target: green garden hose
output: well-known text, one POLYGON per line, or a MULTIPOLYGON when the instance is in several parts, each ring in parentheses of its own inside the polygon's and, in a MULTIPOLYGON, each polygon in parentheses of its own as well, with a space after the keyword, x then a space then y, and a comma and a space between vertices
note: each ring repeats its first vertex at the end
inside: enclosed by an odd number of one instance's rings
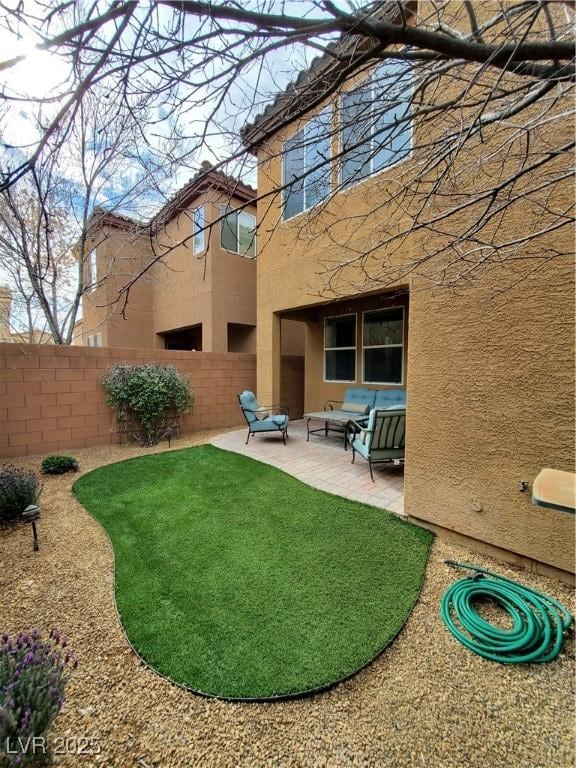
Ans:
POLYGON ((459 568, 468 569, 476 573, 457 581, 448 588, 442 599, 440 609, 441 617, 448 629, 460 643, 484 658, 506 664, 541 663, 554 660, 561 651, 564 635, 572 624, 572 616, 561 603, 550 597, 490 571, 469 564, 446 560, 446 563, 459 568), (514 625, 509 629, 498 628, 481 617, 474 605, 487 598, 495 602, 507 612, 514 625))

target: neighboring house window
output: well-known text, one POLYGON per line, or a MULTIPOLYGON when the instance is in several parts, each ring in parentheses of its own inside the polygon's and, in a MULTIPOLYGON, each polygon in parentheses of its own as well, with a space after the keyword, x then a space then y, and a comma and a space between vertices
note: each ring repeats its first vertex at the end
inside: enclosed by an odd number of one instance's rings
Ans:
POLYGON ((199 255, 205 250, 205 233, 204 228, 205 224, 204 211, 204 207, 200 206, 194 210, 193 215, 194 228, 193 245, 194 254, 199 255))
POLYGON ((102 333, 97 333, 93 335, 87 336, 87 346, 98 347, 102 346, 102 333))
POLYGON ((90 293, 95 290, 97 282, 97 264, 96 249, 94 249, 89 252, 87 259, 88 268, 87 272, 88 284, 87 288, 90 293))
POLYGON ((248 257, 254 257, 256 252, 256 217, 243 211, 237 211, 228 206, 221 206, 221 215, 226 217, 221 220, 221 244, 223 249, 248 257))
POLYGON ((341 181, 344 186, 348 186, 401 161, 410 154, 412 139, 412 126, 409 118, 412 80, 410 66, 403 62, 391 60, 378 67, 367 82, 342 95, 340 116, 341 126, 341 145, 343 156, 341 163, 341 181))
POLYGON ((373 384, 403 384, 404 330, 404 309, 400 307, 365 312, 363 316, 363 382, 373 384))
POLYGON ((356 380, 356 314, 325 318, 324 339, 324 381, 333 381, 352 382, 356 380))
POLYGON ((332 108, 326 108, 318 115, 310 119, 303 128, 284 144, 283 161, 283 168, 284 200, 283 218, 286 220, 312 207, 326 198, 330 191, 330 132, 332 117, 332 108))

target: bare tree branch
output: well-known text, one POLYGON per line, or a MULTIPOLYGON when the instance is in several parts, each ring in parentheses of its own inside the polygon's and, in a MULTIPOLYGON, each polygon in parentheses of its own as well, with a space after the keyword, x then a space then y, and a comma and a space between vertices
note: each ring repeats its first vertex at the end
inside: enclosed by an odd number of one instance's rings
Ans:
MULTIPOLYGON (((313 205, 305 205, 294 229, 303 239, 321 231, 339 257, 322 260, 328 297, 398 280, 397 256, 416 233, 434 233, 443 243, 402 267, 401 274, 423 271, 434 281, 468 280, 485 265, 534 256, 564 258, 568 249, 551 241, 573 223, 572 211, 562 203, 573 174, 574 58, 573 10, 559 3, 493 0, 450 4, 395 1, 366 4, 328 0, 308 0, 298 16, 282 14, 283 4, 261 0, 246 9, 241 3, 192 0, 157 0, 142 7, 135 2, 84 5, 72 0, 37 15, 6 8, 5 30, 25 29, 70 67, 70 79, 60 91, 34 100, 6 84, 0 93, 9 110, 27 102, 42 112, 40 139, 0 173, 0 189, 8 190, 42 165, 48 152, 62 153, 76 123, 88 119, 84 105, 96 89, 109 95, 104 125, 121 108, 139 142, 133 161, 151 171, 151 162, 196 170, 206 154, 222 169, 239 175, 254 172, 256 154, 260 169, 287 167, 288 151, 307 159, 301 166, 267 179, 258 196, 262 222, 258 235, 261 248, 283 219, 287 199, 303 190, 319 190, 313 205), (372 202, 360 212, 347 216, 344 228, 336 197, 371 177, 372 202), (527 204, 541 219, 527 218, 527 235, 508 237, 506 230, 511 214, 527 204), (321 136, 306 133, 305 124, 330 105, 330 119, 321 136), (351 285, 351 268, 360 269, 363 282, 351 285), (148 117, 142 121, 141 100, 149 106, 148 117), (347 99, 344 94, 356 89, 359 96, 347 99), (397 161, 382 160, 396 152, 397 161)), ((176 243, 160 249, 127 280, 118 300, 127 303, 131 287, 161 262, 167 263, 176 243)), ((0 72, 17 72, 21 56, 0 62, 0 72)), ((219 228, 220 218, 208 226, 219 228)))

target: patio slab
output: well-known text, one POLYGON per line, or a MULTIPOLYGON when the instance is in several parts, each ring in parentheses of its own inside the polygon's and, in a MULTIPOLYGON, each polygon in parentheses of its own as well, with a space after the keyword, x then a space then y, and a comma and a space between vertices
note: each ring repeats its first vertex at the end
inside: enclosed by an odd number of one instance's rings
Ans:
POLYGON ((311 434, 310 441, 306 443, 306 424, 304 420, 290 422, 289 437, 285 447, 279 435, 265 433, 251 437, 249 443, 245 445, 247 429, 233 431, 214 437, 211 442, 214 446, 245 455, 276 467, 314 487, 353 500, 391 511, 400 516, 404 516, 404 467, 391 464, 373 466, 375 482, 371 481, 367 462, 357 455, 355 464, 351 464, 352 452, 344 450, 342 437, 337 435, 324 436, 311 434))

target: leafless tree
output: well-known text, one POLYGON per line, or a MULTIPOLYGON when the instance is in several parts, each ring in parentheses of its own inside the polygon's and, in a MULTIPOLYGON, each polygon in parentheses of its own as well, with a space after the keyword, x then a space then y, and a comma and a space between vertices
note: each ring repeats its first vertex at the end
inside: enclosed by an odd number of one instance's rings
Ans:
MULTIPOLYGON (((353 288, 362 290, 416 271, 438 284, 465 281, 486 265, 519 260, 529 272, 553 258, 567 257, 573 224, 574 3, 539 0, 465 0, 461 2, 393 0, 362 5, 353 1, 311 0, 301 3, 260 0, 247 7, 242 3, 158 0, 142 5, 134 1, 84 5, 75 1, 58 4, 38 2, 36 14, 2 2, 5 29, 34 34, 40 46, 67 61, 73 75, 59 92, 46 97, 54 110, 40 137, 21 162, 3 174, 0 184, 5 190, 35 169, 55 135, 66 135, 92 88, 103 87, 126 104, 146 96, 172 126, 174 160, 193 165, 204 151, 219 155, 222 167, 235 174, 253 174, 255 149, 264 165, 288 150, 273 141, 277 133, 301 118, 313 115, 352 81, 371 76, 371 98, 353 100, 324 126, 330 151, 318 152, 319 134, 302 132, 299 149, 312 157, 302 173, 295 172, 259 193, 259 203, 270 211, 304 185, 319 189, 305 227, 321 226, 339 249, 338 263, 326 261, 326 293, 336 295, 351 289, 348 266, 361 267, 353 288), (330 198, 364 174, 392 147, 405 157, 373 199, 370 215, 382 210, 381 224, 369 239, 359 240, 351 235, 362 230, 367 213, 349 219, 344 235, 339 221, 330 219, 330 198), (434 233, 429 251, 399 265, 394 255, 413 233, 434 233), (509 235, 508 221, 524 215, 525 231, 509 235), (188 140, 185 152, 178 148, 182 139, 188 140), (295 70, 307 70, 294 80, 295 70)), ((157 120, 140 125, 143 146, 153 146, 157 120)), ((5 87, 0 97, 12 107, 21 99, 5 87)), ((0 60, 0 71, 10 71, 20 59, 0 60)), ((261 245, 270 232, 260 231, 261 245)))
MULTIPOLYGON (((158 177, 167 170, 152 166, 153 154, 148 155, 151 164, 144 168, 139 150, 138 118, 146 114, 142 101, 128 109, 121 105, 110 109, 100 89, 87 93, 79 104, 74 122, 67 128, 64 140, 59 131, 53 132, 43 152, 28 173, 0 192, 0 279, 9 283, 13 294, 13 323, 30 341, 40 336, 57 344, 69 344, 73 342, 75 324, 84 294, 92 289, 88 260, 97 238, 101 242, 104 237, 101 227, 94 233, 94 209, 101 204, 112 210, 145 209, 154 196, 158 177)), ((19 153, 5 149, 2 155, 2 171, 9 175, 19 153)), ((37 114, 40 135, 42 124, 42 111, 37 114)), ((100 274, 97 281, 102 282, 108 276, 100 274)))
POLYGON ((40 196, 41 178, 34 174, 30 182, 6 191, 0 196, 0 272, 3 281, 9 284, 12 295, 12 306, 10 316, 11 331, 15 337, 33 343, 40 339, 48 340, 55 334, 50 328, 59 324, 59 314, 62 309, 61 302, 70 286, 70 274, 73 264, 68 233, 68 220, 64 210, 53 205, 51 200, 45 200, 52 212, 48 221, 44 215, 40 196))

